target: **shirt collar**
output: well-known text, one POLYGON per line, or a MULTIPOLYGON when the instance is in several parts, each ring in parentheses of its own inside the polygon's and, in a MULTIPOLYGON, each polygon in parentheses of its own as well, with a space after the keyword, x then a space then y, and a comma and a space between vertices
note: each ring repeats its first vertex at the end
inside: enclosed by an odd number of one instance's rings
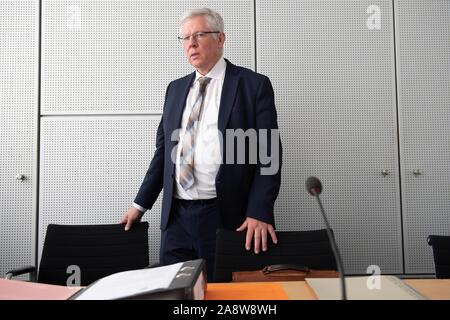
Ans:
MULTIPOLYGON (((222 56, 215 65, 205 76, 214 79, 220 80, 224 79, 225 72, 226 68, 226 62, 222 56)), ((203 77, 203 75, 197 71, 196 72, 196 76, 195 81, 196 81, 201 77, 203 77)))

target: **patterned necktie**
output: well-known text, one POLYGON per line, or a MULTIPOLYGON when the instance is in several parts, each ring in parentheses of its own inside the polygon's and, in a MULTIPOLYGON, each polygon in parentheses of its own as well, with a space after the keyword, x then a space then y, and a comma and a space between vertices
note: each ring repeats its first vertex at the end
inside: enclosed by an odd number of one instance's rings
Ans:
POLYGON ((180 158, 180 165, 179 182, 183 189, 188 190, 194 183, 194 153, 196 133, 200 116, 202 111, 206 88, 211 79, 212 78, 202 77, 198 79, 199 83, 199 93, 194 103, 187 123, 183 140, 180 158))

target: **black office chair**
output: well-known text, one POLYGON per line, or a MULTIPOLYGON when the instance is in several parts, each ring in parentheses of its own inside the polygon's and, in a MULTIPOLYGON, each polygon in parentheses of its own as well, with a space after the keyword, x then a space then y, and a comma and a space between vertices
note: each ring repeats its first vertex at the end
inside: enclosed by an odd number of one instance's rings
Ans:
POLYGON ((268 251, 255 254, 253 250, 247 251, 245 248, 245 243, 246 233, 228 230, 220 229, 217 232, 214 278, 214 282, 229 282, 232 278, 232 272, 237 271, 248 271, 261 270, 266 266, 278 264, 295 264, 318 270, 336 270, 337 266, 327 234, 326 230, 300 231, 280 231, 276 232, 278 243, 273 244, 269 234, 268 237, 268 251))
POLYGON ((445 278, 450 278, 450 236, 429 235, 427 240, 429 245, 432 247, 434 259, 436 278, 442 279, 445 278))
POLYGON ((30 272, 40 283, 64 285, 71 274, 67 267, 74 265, 79 267, 81 272, 80 276, 81 286, 86 286, 103 277, 122 271, 145 268, 149 265, 148 229, 148 222, 135 223, 129 231, 124 231, 124 226, 120 224, 102 225, 64 225, 48 224, 39 270, 32 266, 16 269, 8 272, 6 277, 9 278, 30 272))

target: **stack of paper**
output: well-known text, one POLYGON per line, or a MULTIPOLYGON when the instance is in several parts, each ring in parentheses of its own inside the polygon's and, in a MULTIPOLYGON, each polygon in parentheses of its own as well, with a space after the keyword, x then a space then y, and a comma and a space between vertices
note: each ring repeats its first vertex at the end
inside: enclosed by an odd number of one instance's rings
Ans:
POLYGON ((145 293, 149 293, 168 288, 183 264, 183 262, 163 267, 136 270, 117 273, 103 278, 92 284, 76 297, 75 300, 102 300, 119 299, 136 296, 145 293))
MULTIPOLYGON (((426 298, 407 285, 400 279, 394 276, 370 276, 366 277, 346 277, 345 280, 348 300, 421 300, 426 298)), ((341 299, 341 293, 340 278, 307 278, 306 281, 311 288, 312 288, 319 299, 324 300, 337 300, 341 299)))

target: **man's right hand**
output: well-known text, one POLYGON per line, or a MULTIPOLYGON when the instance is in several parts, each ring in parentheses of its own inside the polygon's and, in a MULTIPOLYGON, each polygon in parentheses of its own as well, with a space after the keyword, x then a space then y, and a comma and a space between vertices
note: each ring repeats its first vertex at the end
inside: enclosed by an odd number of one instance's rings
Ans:
POLYGON ((126 213, 125 213, 120 222, 120 224, 125 224, 125 231, 127 231, 131 228, 133 224, 140 221, 143 215, 143 213, 136 208, 134 207, 130 207, 126 213))

